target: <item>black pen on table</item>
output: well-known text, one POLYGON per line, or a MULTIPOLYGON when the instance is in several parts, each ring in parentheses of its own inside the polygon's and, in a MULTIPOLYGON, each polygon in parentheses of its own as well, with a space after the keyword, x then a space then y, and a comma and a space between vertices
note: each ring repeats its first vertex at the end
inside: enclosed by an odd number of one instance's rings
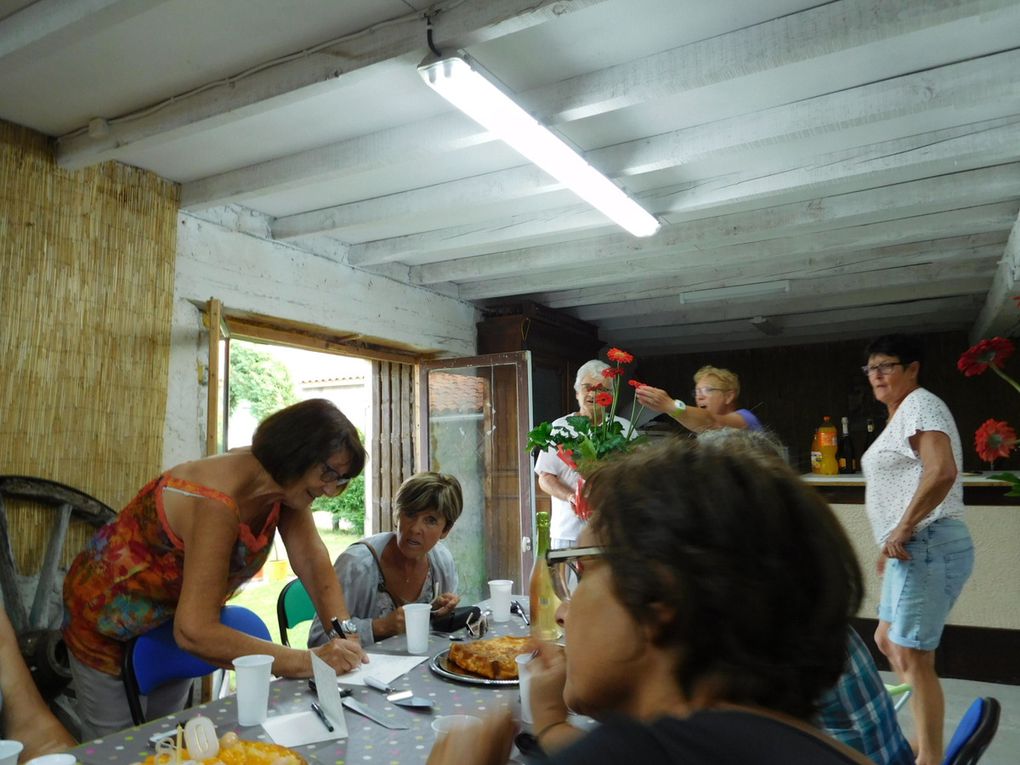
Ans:
POLYGON ((330 733, 335 731, 334 727, 330 722, 321 707, 315 702, 311 702, 311 708, 313 711, 320 719, 330 733))

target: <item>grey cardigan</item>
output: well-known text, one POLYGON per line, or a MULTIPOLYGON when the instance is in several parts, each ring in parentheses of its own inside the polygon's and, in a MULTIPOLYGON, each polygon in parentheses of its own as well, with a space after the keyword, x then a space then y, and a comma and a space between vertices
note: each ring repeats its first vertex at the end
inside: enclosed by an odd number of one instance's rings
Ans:
MULTIPOLYGON (((339 555, 333 565, 342 588, 346 604, 354 621, 358 624, 362 646, 374 645, 375 639, 372 629, 372 620, 395 611, 395 604, 385 589, 380 570, 370 551, 362 544, 354 543, 339 555)), ((458 579, 452 554, 443 542, 439 541, 427 555, 430 566, 424 585, 415 602, 431 602, 434 584, 438 582, 440 592, 457 593, 458 579)), ((395 532, 385 532, 359 540, 370 545, 380 556, 385 547, 395 536, 395 532)), ((308 648, 324 644, 327 640, 322 624, 316 616, 309 633, 308 648)))

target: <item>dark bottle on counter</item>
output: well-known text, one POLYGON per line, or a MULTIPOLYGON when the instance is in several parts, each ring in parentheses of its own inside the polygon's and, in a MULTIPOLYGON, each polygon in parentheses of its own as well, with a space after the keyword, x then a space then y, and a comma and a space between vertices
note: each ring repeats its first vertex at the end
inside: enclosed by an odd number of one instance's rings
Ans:
POLYGON ((841 432, 838 445, 837 460, 840 474, 850 474, 858 472, 858 462, 852 439, 849 432, 849 418, 845 416, 841 418, 841 432))

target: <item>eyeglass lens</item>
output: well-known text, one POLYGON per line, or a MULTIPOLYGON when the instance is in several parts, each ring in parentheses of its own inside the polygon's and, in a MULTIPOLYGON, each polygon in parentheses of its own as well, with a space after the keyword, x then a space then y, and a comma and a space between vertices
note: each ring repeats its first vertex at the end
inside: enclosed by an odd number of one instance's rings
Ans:
POLYGON ((699 394, 700 395, 706 396, 713 392, 724 390, 716 387, 695 387, 691 392, 692 397, 696 398, 699 394))
POLYGON ((321 480, 327 483, 335 483, 339 486, 345 485, 352 479, 341 476, 341 474, 326 463, 323 463, 323 470, 320 476, 321 480))
POLYGON ((884 362, 874 365, 865 365, 860 368, 865 376, 876 373, 882 376, 890 374, 895 367, 901 364, 901 362, 884 362))

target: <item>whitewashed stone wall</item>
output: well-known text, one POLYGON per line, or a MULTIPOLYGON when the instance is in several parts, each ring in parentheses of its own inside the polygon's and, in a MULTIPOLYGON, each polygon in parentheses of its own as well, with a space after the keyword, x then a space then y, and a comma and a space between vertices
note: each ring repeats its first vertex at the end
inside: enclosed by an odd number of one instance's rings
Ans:
POLYGON ((207 391, 204 378, 207 361, 206 341, 199 306, 215 296, 227 309, 246 310, 284 319, 311 323, 345 332, 357 332, 449 356, 474 355, 476 311, 472 304, 352 268, 333 260, 182 213, 179 218, 173 326, 164 447, 164 467, 202 456, 204 450, 207 391))

